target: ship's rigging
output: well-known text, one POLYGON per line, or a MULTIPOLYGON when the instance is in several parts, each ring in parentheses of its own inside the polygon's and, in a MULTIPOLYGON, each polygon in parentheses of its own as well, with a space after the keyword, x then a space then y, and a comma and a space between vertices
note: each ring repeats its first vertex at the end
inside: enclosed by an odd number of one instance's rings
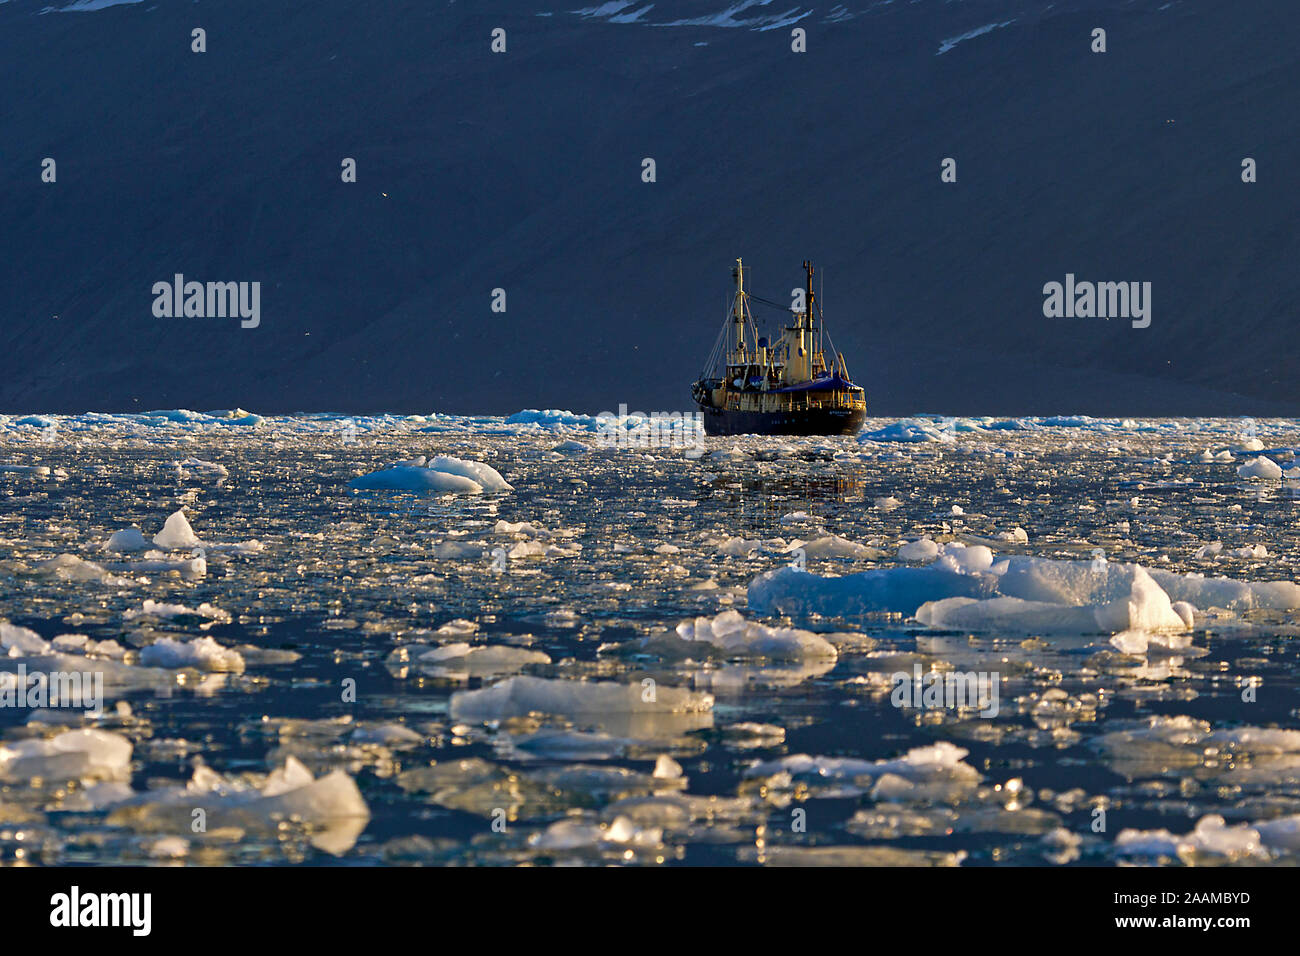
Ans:
POLYGON ((805 260, 806 285, 796 292, 795 303, 791 308, 753 294, 746 287, 746 268, 738 258, 732 271, 735 287, 724 323, 702 373, 691 391, 705 415, 706 430, 719 435, 752 431, 772 433, 771 428, 787 428, 793 433, 841 433, 865 415, 863 389, 851 382, 845 360, 826 331, 818 295, 814 288, 813 264, 805 260), (750 303, 771 307, 790 317, 779 339, 773 342, 760 334, 750 303), (829 344, 831 363, 826 363, 829 344))

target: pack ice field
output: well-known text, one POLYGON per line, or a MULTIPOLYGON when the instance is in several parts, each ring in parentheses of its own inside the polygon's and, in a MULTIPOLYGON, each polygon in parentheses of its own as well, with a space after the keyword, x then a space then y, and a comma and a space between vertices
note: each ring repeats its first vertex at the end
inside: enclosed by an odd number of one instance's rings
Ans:
POLYGON ((593 416, 534 410, 507 417, 265 417, 241 411, 0 417, 0 859, 43 863, 598 864, 897 864, 902 865, 1295 863, 1300 849, 1300 719, 1297 715, 1299 425, 1293 420, 868 419, 859 435, 829 438, 717 437, 651 447, 608 442, 593 416))

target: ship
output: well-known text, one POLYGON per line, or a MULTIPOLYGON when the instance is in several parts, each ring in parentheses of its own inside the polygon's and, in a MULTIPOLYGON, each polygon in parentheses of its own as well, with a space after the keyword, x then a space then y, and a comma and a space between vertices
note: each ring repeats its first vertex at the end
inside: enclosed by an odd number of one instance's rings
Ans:
POLYGON ((692 396, 701 412, 706 435, 855 435, 866 416, 865 390, 851 381, 843 355, 835 350, 825 329, 813 287, 814 269, 811 261, 805 261, 806 283, 801 302, 797 298, 792 308, 754 296, 746 290, 746 268, 738 257, 732 272, 736 287, 729 312, 699 379, 692 386, 692 396), (774 344, 759 333, 751 311, 751 301, 786 312, 791 321, 774 344), (826 362, 828 344, 832 361, 826 362))

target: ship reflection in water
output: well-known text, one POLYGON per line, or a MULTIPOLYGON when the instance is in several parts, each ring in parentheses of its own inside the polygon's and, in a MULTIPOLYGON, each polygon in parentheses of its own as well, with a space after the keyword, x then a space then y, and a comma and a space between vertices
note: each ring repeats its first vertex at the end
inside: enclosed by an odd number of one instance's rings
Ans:
POLYGON ((838 506, 853 504, 858 511, 866 498, 866 483, 859 478, 838 476, 773 477, 747 478, 740 482, 719 477, 713 484, 710 497, 715 505, 720 501, 726 509, 733 512, 737 528, 767 537, 780 536, 789 537, 793 532, 788 519, 801 513, 811 516, 834 517, 838 506))

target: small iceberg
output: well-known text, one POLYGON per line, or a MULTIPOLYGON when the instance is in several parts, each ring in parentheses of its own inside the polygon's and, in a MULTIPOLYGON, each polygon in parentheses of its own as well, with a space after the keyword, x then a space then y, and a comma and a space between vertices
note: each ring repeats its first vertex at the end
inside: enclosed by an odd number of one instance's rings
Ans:
POLYGON ((874 431, 858 433, 857 440, 861 443, 952 443, 956 440, 951 432, 938 427, 932 422, 919 419, 906 419, 874 431))
POLYGON ((137 552, 150 550, 154 545, 145 538, 141 530, 135 526, 125 529, 115 531, 102 546, 102 550, 111 552, 124 553, 137 552))
POLYGON ((49 739, 32 739, 0 743, 0 782, 28 784, 33 780, 60 781, 126 780, 129 776, 132 746, 128 739, 118 734, 92 729, 81 729, 62 733, 49 739))
POLYGON ((996 577, 990 574, 968 574, 935 564, 923 567, 879 568, 839 577, 824 577, 790 567, 784 567, 762 574, 749 585, 748 604, 751 611, 761 615, 807 616, 813 614, 829 616, 853 616, 879 612, 890 612, 911 615, 925 602, 948 597, 977 598, 991 596, 996 588, 996 577))
POLYGON ((370 811, 354 780, 340 769, 316 778, 296 757, 288 756, 284 764, 257 782, 224 777, 206 766, 198 766, 188 784, 137 793, 111 802, 108 823, 147 832, 178 830, 189 833, 194 809, 203 809, 208 833, 228 828, 274 834, 290 820, 308 828, 312 845, 337 856, 350 850, 369 821, 370 811))
POLYGON ((204 671, 242 673, 245 668, 245 661, 238 652, 221 645, 210 637, 200 637, 186 642, 165 636, 144 648, 140 654, 141 665, 170 669, 193 668, 204 671))
POLYGON ((834 558, 873 559, 883 557, 883 551, 834 535, 826 535, 807 541, 796 539, 786 550, 786 554, 802 550, 806 559, 830 559, 834 558))
POLYGON ((513 487, 494 469, 486 464, 443 456, 436 457, 430 461, 421 456, 408 461, 399 462, 388 468, 355 478, 349 484, 349 488, 360 491, 401 491, 419 493, 477 494, 514 491, 513 487))
POLYGON ((713 706, 713 696, 678 688, 639 683, 625 684, 607 681, 586 681, 519 676, 507 679, 482 690, 458 692, 452 696, 450 709, 453 719, 486 721, 522 717, 534 712, 562 716, 613 713, 709 713, 713 706))
POLYGON ((182 510, 178 510, 167 518, 161 531, 153 539, 154 546, 164 550, 172 550, 191 549, 200 547, 202 543, 193 530, 182 510))
POLYGON ((1236 472, 1241 478, 1253 479, 1276 480, 1282 478, 1283 472, 1280 466, 1266 456, 1261 455, 1237 467, 1236 472))
POLYGON ((1128 592, 1106 603, 1078 605, 1028 600, 1007 596, 979 600, 959 597, 924 603, 916 612, 916 618, 920 623, 939 628, 975 631, 1008 631, 1030 633, 1116 633, 1130 631, 1181 631, 1188 628, 1184 618, 1174 610, 1169 597, 1142 567, 1135 565, 1128 592))
POLYGON ((673 632, 665 632, 645 638, 641 645, 643 650, 663 655, 689 657, 714 656, 726 658, 764 658, 781 661, 801 661, 811 659, 835 660, 838 655, 835 646, 814 632, 791 628, 771 628, 757 622, 748 621, 736 610, 727 610, 712 618, 701 617, 681 622, 673 632))

